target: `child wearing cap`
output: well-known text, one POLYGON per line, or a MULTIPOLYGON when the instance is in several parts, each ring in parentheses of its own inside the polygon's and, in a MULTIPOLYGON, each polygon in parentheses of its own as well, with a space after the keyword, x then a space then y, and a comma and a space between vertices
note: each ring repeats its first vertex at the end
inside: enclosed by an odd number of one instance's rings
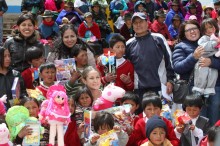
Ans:
POLYGON ((151 117, 147 122, 146 129, 146 135, 148 139, 149 140, 145 143, 140 146, 173 146, 170 141, 166 138, 167 132, 167 128, 166 124, 160 117, 155 115, 156 116, 151 117))
POLYGON ((59 36, 59 27, 57 23, 55 21, 54 23, 53 17, 53 13, 49 10, 45 10, 45 11, 42 17, 43 17, 43 20, 39 27, 39 29, 41 36, 42 39, 47 39, 48 41, 52 41, 54 38, 59 36))
POLYGON ((134 31, 132 25, 131 19, 132 17, 132 13, 128 12, 124 14, 124 19, 125 23, 123 25, 120 29, 120 33, 126 40, 126 41, 133 37, 134 37, 135 32, 134 31))

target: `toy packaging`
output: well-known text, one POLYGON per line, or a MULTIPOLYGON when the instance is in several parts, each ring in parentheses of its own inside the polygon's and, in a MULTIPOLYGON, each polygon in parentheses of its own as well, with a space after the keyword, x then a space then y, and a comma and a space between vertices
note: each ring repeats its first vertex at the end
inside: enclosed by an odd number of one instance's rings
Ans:
POLYGON ((119 146, 118 137, 115 130, 111 130, 101 135, 100 136, 99 140, 98 141, 98 145, 101 146, 119 146))
POLYGON ((104 50, 103 48, 104 55, 101 56, 101 62, 104 67, 104 70, 105 74, 110 73, 116 74, 116 62, 115 53, 110 52, 110 49, 106 48, 104 50))
POLYGON ((178 111, 177 109, 174 113, 175 125, 183 125, 190 124, 191 123, 191 119, 188 114, 184 111, 178 109, 178 111))
POLYGON ((89 138, 92 133, 91 129, 92 119, 92 113, 94 112, 87 110, 85 110, 84 113, 84 125, 85 123, 84 128, 84 137, 86 140, 89 139, 89 138))

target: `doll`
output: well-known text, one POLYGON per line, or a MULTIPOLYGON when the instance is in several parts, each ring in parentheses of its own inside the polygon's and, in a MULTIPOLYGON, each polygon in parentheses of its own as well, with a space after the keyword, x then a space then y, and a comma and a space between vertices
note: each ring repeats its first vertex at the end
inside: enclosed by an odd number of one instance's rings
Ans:
POLYGON ((5 108, 4 103, 6 103, 7 97, 8 96, 4 95, 0 98, 0 115, 5 115, 6 113, 6 112, 5 108))
POLYGON ((56 131, 58 135, 57 137, 59 146, 64 146, 64 141, 63 137, 64 133, 63 132, 63 128, 64 124, 68 124, 68 123, 70 120, 70 113, 68 105, 68 98, 66 94, 66 90, 65 90, 64 86, 60 85, 53 85, 48 89, 47 96, 47 100, 46 100, 42 103, 41 110, 39 114, 39 118, 41 121, 42 122, 48 121, 48 122, 50 125, 49 144, 50 145, 54 145, 55 143, 55 139, 56 133, 56 131))
POLYGON ((9 140, 9 131, 5 123, 1 123, 3 124, 0 124, 0 146, 13 146, 13 145, 9 140))

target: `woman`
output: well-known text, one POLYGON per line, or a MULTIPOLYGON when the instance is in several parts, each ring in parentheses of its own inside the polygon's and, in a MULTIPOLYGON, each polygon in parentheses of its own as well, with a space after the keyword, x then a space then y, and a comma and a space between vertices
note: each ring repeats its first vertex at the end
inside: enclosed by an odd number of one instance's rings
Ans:
MULTIPOLYGON (((12 37, 6 40, 4 47, 8 49, 11 55, 11 65, 12 69, 14 69, 20 72, 21 72, 30 67, 30 65, 26 60, 25 55, 24 55, 26 51, 29 47, 35 46, 39 48, 44 48, 42 44, 37 40, 38 36, 37 32, 35 30, 35 22, 31 14, 23 14, 18 18, 17 23, 18 28, 12 31, 12 37)), ((44 54, 46 54, 45 49, 43 50, 44 54)))
POLYGON ((86 45, 87 49, 88 60, 89 60, 88 64, 94 67, 96 66, 95 64, 94 51, 90 46, 79 38, 78 39, 77 32, 72 24, 67 24, 63 26, 62 27, 60 30, 61 35, 54 43, 54 49, 48 54, 47 61, 52 62, 54 62, 54 60, 65 59, 69 58, 73 58, 74 57, 70 55, 71 53, 71 49, 77 44, 82 44, 86 45))
MULTIPOLYGON (((181 42, 179 43, 175 46, 172 58, 174 71, 180 75, 180 79, 187 80, 188 82, 191 73, 193 72, 195 64, 199 61, 199 65, 202 67, 209 67, 214 68, 220 70, 220 62, 218 58, 213 57, 207 58, 203 58, 202 55, 204 51, 204 47, 198 46, 197 42, 200 37, 200 27, 197 21, 193 20, 189 20, 180 25, 179 38, 181 42)), ((212 96, 210 96, 207 102, 209 106, 204 106, 202 110, 202 115, 209 118, 210 122, 211 126, 212 125, 219 119, 220 119, 220 111, 219 113, 220 100, 219 95, 220 97, 220 79, 218 78, 215 89, 216 90, 216 94, 212 96)))
POLYGON ((18 98, 22 97, 26 95, 26 90, 25 88, 23 79, 18 71, 16 71, 10 68, 9 66, 11 62, 11 56, 8 49, 6 49, 2 47, 0 47, 0 81, 0 98, 4 95, 8 96, 7 97, 7 101, 8 101, 5 105, 6 105, 7 109, 12 105, 9 104, 13 102, 8 102, 11 101, 12 101, 13 97, 12 98, 12 93, 11 89, 14 81, 17 76, 19 78, 20 90, 18 91, 20 94, 18 98))

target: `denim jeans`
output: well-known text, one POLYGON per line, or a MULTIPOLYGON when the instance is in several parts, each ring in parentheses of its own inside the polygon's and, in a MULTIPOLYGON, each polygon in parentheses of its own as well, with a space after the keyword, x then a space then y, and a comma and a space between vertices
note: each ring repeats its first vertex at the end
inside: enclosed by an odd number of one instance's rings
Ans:
POLYGON ((210 119, 209 120, 211 126, 215 124, 220 118, 220 86, 216 86, 218 87, 215 87, 215 90, 216 94, 211 96, 209 96, 209 98, 207 100, 208 105, 204 105, 201 111, 201 115, 210 119))
POLYGON ((3 45, 3 16, 0 16, 0 46, 3 45))

